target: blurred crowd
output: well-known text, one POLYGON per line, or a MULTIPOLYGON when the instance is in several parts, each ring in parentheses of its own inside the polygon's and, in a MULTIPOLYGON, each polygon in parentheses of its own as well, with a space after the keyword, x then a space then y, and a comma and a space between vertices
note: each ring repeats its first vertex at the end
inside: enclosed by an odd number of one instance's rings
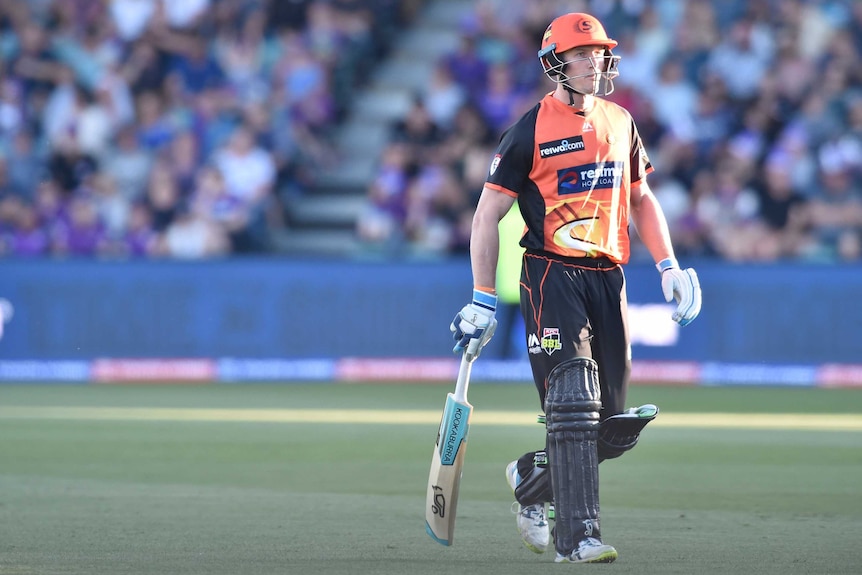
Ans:
MULTIPOLYGON (((456 254, 467 250, 471 216, 501 132, 554 86, 542 73, 536 55, 545 26, 559 13, 587 11, 601 18, 610 36, 620 42, 614 53, 622 56, 615 92, 609 98, 632 111, 656 170, 649 180, 668 217, 678 255, 711 257, 738 262, 787 260, 837 262, 862 260, 862 2, 852 0, 607 0, 597 1, 479 0, 469 18, 462 23, 460 47, 437 61, 425 88, 416 94, 412 110, 392 126, 391 137, 368 193, 370 207, 357 224, 358 233, 368 246, 386 250, 406 245, 418 254, 456 254)), ((649 259, 645 249, 635 240, 633 259, 649 259)))
MULTIPOLYGON (((423 0, 0 0, 0 257, 76 256, 196 258, 224 254, 268 251, 273 230, 284 229, 287 204, 314 187, 316 173, 337 169, 328 139, 347 112, 354 93, 417 12, 423 0)), ((461 26, 459 48, 439 59, 408 113, 394 125, 368 192, 369 207, 356 226, 366 247, 446 256, 467 250, 472 213, 500 133, 553 86, 541 73, 536 54, 544 28, 556 15, 574 10, 595 13, 618 43, 621 73, 611 98, 633 112, 656 170, 649 180, 668 216, 678 255, 715 257, 731 261, 862 261, 862 2, 847 0, 479 0, 461 26)), ((649 258, 636 240, 633 258, 649 258)))
POLYGON ((267 250, 270 231, 284 227, 285 203, 314 184, 314 174, 329 167, 327 138, 345 112, 352 91, 385 53, 389 42, 417 3, 393 0, 0 0, 0 257, 76 256, 193 258, 267 250))

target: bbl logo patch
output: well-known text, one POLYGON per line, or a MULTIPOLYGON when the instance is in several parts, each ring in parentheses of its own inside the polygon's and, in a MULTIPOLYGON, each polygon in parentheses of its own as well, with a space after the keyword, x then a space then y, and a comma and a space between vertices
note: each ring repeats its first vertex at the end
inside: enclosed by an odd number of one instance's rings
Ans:
POLYGON ((560 337, 560 332, 558 328, 544 328, 541 343, 541 347, 549 356, 553 354, 553 352, 562 348, 562 345, 560 337))

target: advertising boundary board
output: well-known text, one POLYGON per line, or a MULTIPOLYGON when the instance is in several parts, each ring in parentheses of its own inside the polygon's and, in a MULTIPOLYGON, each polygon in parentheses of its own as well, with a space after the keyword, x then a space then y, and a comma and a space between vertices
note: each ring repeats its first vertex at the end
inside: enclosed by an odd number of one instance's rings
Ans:
MULTIPOLYGON (((425 377, 437 378, 452 346, 447 326, 469 296, 472 281, 467 260, 399 263, 278 259, 244 259, 196 262, 2 261, 0 265, 0 379, 53 380, 118 379, 159 375, 160 361, 172 361, 168 374, 176 380, 237 380, 257 378, 296 380, 339 379, 344 373, 399 373, 399 362, 425 377)), ((696 266, 703 286, 703 311, 693 324, 682 329, 670 320, 672 306, 662 301, 658 274, 650 264, 630 264, 626 269, 635 368, 667 380, 744 382, 778 379, 788 385, 813 381, 858 381, 862 342, 862 308, 857 301, 862 289, 862 266, 789 265, 736 265, 705 261, 684 263, 696 266)), ((517 311, 509 304, 499 309, 500 329, 477 365, 477 380, 482 378, 480 364, 487 364, 487 379, 506 371, 506 361, 525 364, 526 352, 517 311)))

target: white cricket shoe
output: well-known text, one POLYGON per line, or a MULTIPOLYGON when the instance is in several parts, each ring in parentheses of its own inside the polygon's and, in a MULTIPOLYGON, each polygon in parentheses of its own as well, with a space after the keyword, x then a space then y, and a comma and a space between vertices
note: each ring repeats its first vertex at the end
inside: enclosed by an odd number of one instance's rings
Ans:
MULTIPOLYGON (((524 543, 531 551, 541 554, 547 550, 550 542, 550 529, 546 517, 544 504, 536 504, 522 507, 517 501, 513 503, 512 509, 516 516, 517 527, 524 543)), ((521 480, 517 468, 517 461, 512 461, 506 468, 506 475, 507 481, 513 491, 521 480)))
POLYGON ((590 537, 580 542, 578 548, 573 551, 570 555, 562 555, 557 552, 555 562, 560 563, 610 563, 617 559, 618 554, 615 548, 609 545, 604 544, 596 538, 590 537))

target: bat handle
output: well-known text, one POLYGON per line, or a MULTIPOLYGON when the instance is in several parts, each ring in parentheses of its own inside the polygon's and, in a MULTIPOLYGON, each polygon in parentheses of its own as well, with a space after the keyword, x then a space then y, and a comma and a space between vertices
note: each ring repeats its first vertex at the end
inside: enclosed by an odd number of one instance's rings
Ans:
POLYGON ((475 355, 470 354, 465 351, 461 359, 458 376, 454 393, 454 399, 462 403, 467 403, 467 392, 469 384, 473 361, 477 358, 475 355))

